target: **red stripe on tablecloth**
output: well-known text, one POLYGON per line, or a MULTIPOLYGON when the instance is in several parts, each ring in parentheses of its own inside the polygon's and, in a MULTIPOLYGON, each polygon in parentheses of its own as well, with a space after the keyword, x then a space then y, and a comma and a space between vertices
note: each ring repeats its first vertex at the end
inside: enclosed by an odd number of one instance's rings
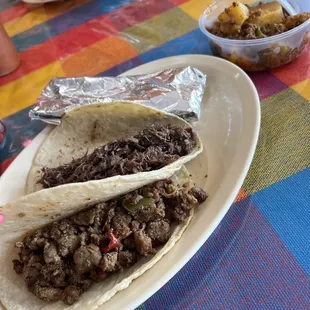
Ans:
POLYGON ((20 53, 21 63, 20 67, 10 75, 0 78, 0 86, 4 85, 17 79, 31 72, 41 68, 60 58, 64 58, 110 35, 116 33, 109 21, 108 16, 102 15, 101 17, 90 21, 55 37, 41 44, 36 45, 20 53), (97 26, 101 25, 101 29, 99 32, 97 26), (102 27, 104 25, 104 30, 102 27))
POLYGON ((16 156, 12 156, 12 157, 6 160, 0 164, 0 177, 8 167, 14 160, 17 156, 16 154, 16 156))
POLYGON ((37 5, 30 5, 22 2, 18 4, 5 10, 0 12, 0 22, 3 24, 22 16, 28 12, 29 12, 33 10, 39 6, 37 5))
POLYGON ((43 43, 34 46, 20 53, 21 61, 21 66, 15 71, 9 75, 0 78, 0 86, 4 85, 17 79, 31 72, 39 69, 51 63, 52 62, 66 57, 77 52, 82 49, 87 47, 108 36, 117 34, 121 30, 115 18, 119 14, 126 11, 128 21, 130 21, 127 27, 133 26, 133 21, 137 24, 142 22, 166 11, 171 8, 171 4, 168 5, 162 0, 160 5, 154 0, 148 2, 148 5, 144 5, 144 10, 148 12, 148 14, 143 14, 143 18, 136 19, 137 11, 140 7, 133 3, 112 11, 112 12, 91 20, 81 25, 71 29, 57 36, 53 37, 49 40, 43 43))

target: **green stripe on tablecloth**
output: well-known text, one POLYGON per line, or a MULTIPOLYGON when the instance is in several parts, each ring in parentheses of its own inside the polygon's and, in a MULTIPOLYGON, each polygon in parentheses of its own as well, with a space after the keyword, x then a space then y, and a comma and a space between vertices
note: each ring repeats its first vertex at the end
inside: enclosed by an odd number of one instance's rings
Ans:
POLYGON ((262 113, 261 130, 257 149, 249 172, 243 186, 248 194, 251 194, 269 186, 274 183, 284 179, 310 166, 310 105, 307 101, 293 90, 289 88, 264 100, 261 105, 262 113))
POLYGON ((173 8, 166 12, 156 16, 144 22, 129 28, 122 32, 122 36, 136 49, 139 54, 151 49, 173 39, 191 31, 197 28, 197 21, 196 21, 185 13, 179 8, 173 8))

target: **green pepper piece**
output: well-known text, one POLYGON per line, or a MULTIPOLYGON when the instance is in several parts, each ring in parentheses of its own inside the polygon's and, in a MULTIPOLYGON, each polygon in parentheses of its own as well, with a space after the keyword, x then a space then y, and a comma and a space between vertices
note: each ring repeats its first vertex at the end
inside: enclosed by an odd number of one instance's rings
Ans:
POLYGON ((143 198, 140 200, 135 204, 130 203, 125 201, 123 204, 123 207, 128 211, 132 213, 134 213, 138 210, 143 207, 148 207, 154 204, 155 202, 156 201, 152 198, 143 198))
POLYGON ((166 193, 168 194, 172 194, 176 189, 174 188, 176 187, 171 184, 169 184, 166 189, 166 193))
POLYGON ((256 36, 262 38, 260 37, 265 37, 261 30, 258 28, 256 29, 255 30, 255 34, 256 36))
POLYGON ((288 53, 289 49, 287 46, 281 46, 280 51, 280 55, 283 56, 284 56, 288 53))

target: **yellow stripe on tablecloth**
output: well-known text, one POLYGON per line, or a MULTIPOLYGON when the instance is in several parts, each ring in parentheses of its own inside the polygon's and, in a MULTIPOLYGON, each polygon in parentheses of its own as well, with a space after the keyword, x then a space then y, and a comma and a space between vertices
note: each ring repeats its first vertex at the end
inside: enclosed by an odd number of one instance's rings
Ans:
MULTIPOLYGON (((195 19, 198 20, 200 16, 204 11, 213 1, 214 0, 190 0, 192 1, 187 1, 187 2, 179 6, 183 11, 195 19)), ((248 4, 249 4, 257 2, 257 0, 245 0, 247 1, 243 1, 243 3, 248 4)), ((227 5, 222 8, 229 6, 227 5)))
POLYGON ((310 79, 306 79, 308 80, 305 80, 290 87, 293 89, 297 92, 303 97, 310 103, 310 79))
POLYGON ((212 0, 191 0, 179 6, 179 8, 183 10, 186 13, 195 19, 198 20, 200 16, 204 11, 212 2, 212 0))
POLYGON ((61 76, 65 76, 59 61, 56 61, 42 68, 22 77, 19 79, 13 82, 0 87, 0 119, 6 117, 23 109, 35 103, 42 90, 52 78, 61 76))
POLYGON ((19 33, 23 32, 32 28, 38 25, 47 21, 47 16, 45 13, 44 7, 41 7, 29 12, 22 16, 8 22, 4 24, 4 27, 9 35, 11 37, 19 33))

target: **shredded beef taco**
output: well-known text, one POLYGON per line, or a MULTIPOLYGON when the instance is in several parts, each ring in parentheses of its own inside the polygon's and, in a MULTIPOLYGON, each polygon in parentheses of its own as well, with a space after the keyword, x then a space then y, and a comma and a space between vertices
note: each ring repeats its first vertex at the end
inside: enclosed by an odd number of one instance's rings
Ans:
POLYGON ((180 238, 193 216, 194 207, 206 200, 207 196, 203 190, 194 186, 187 172, 184 168, 169 179, 159 180, 130 192, 119 191, 115 196, 102 195, 100 200, 92 198, 86 203, 77 199, 59 202, 53 194, 61 193, 61 187, 52 188, 25 196, 0 208, 0 212, 5 214, 5 221, 0 227, 0 266, 0 302, 8 309, 95 309, 113 296, 117 292, 124 289, 136 278, 150 268, 166 254, 180 238))
POLYGON ((131 183, 140 182, 142 178, 150 182, 169 177, 175 172, 180 169, 182 165, 197 156, 202 150, 202 144, 198 136, 188 122, 174 115, 165 113, 155 109, 129 102, 117 102, 92 105, 85 106, 72 111, 63 117, 61 125, 55 128, 42 144, 34 158, 32 167, 29 173, 26 188, 27 193, 35 192, 43 188, 50 188, 64 185, 89 182, 95 187, 99 187, 114 180, 124 183, 131 183))

